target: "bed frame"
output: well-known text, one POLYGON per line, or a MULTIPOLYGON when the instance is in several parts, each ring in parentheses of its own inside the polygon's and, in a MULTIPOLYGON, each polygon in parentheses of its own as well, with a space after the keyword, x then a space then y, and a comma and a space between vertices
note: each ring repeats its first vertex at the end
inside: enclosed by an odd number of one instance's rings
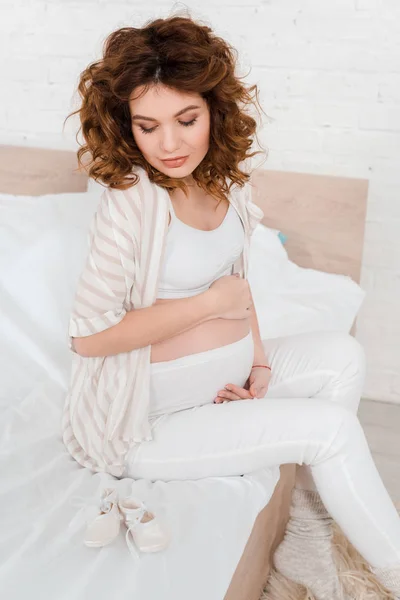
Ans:
MULTIPOLYGON (((265 215, 262 223, 283 232, 288 238, 285 246, 291 259, 301 266, 314 268, 323 271, 348 275, 358 282, 360 278, 368 188, 368 180, 340 177, 258 169, 252 173, 253 201, 261 207, 265 215)), ((268 505, 257 516, 252 531, 223 600, 258 600, 268 578, 274 551, 282 539, 287 522, 296 466, 292 464, 281 466, 279 482, 268 505)), ((81 192, 87 190, 88 178, 84 172, 75 171, 77 166, 76 152, 40 148, 9 146, 0 146, 0 192, 21 195, 40 195, 50 193, 81 192)))

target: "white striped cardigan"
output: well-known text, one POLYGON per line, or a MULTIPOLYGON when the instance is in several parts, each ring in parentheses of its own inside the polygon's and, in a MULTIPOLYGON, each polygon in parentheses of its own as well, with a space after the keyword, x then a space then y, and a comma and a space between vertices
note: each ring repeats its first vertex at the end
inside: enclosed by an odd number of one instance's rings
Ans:
MULTIPOLYGON (((149 403, 150 345, 124 353, 102 357, 82 357, 73 350, 72 337, 87 336, 104 330, 120 322, 128 311, 151 306, 156 300, 163 255, 168 227, 168 191, 150 181, 144 168, 134 167, 140 181, 126 190, 105 188, 91 222, 89 232, 89 249, 85 265, 78 282, 67 335, 72 355, 71 377, 62 417, 62 437, 68 451, 78 463, 96 472, 103 471, 118 477, 123 476, 125 455, 134 444, 153 439, 148 418, 149 403)), ((241 219, 245 232, 244 250, 235 263, 233 273, 237 272, 247 279, 250 236, 265 213, 251 200, 251 185, 250 181, 241 188, 236 185, 232 186, 229 199, 241 219)))

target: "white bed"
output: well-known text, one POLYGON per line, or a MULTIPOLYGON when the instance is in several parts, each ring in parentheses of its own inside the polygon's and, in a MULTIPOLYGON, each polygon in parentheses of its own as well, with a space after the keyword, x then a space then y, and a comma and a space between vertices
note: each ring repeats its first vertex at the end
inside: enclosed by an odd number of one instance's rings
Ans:
MULTIPOLYGON (((76 281, 85 256, 87 225, 99 198, 99 193, 68 192, 43 195, 35 189, 28 193, 15 186, 0 188, 0 279, 1 303, 0 330, 3 340, 0 352, 2 381, 0 401, 1 478, 0 509, 0 591, 3 598, 21 600, 28 596, 42 600, 104 600, 109 598, 151 600, 221 600, 240 596, 238 583, 232 588, 234 576, 260 512, 268 505, 280 478, 279 467, 236 477, 212 477, 198 481, 151 482, 143 480, 117 479, 105 474, 94 474, 78 465, 70 456, 62 443, 60 430, 61 414, 69 380, 70 354, 67 345, 67 325, 76 281), (166 523, 172 534, 172 543, 166 551, 133 559, 121 534, 115 543, 100 550, 87 548, 83 543, 85 506, 94 501, 100 490, 110 482, 126 496, 133 490, 166 523)), ((299 267, 290 261, 275 232, 259 224, 252 241, 249 276, 263 337, 282 335, 289 322, 291 332, 321 329, 340 329, 349 331, 365 294, 349 276, 329 274, 299 267), (280 276, 273 279, 277 263, 280 276)))

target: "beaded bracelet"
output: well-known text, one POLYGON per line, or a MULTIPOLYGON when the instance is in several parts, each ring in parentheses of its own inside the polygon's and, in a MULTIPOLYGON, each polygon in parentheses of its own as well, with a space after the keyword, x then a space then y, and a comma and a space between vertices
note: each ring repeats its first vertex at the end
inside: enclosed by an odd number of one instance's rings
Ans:
POLYGON ((271 367, 270 367, 266 365, 253 365, 252 369, 258 367, 263 367, 269 369, 271 372, 271 367))

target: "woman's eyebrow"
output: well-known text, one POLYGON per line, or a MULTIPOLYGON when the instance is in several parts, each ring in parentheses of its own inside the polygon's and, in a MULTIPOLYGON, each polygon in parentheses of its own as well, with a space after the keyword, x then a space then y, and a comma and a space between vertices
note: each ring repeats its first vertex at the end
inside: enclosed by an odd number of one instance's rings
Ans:
MULTIPOLYGON (((177 117, 189 110, 194 109, 201 108, 200 106, 196 105, 190 105, 185 108, 181 110, 173 116, 177 117)), ((138 119, 142 119, 144 120, 156 122, 157 120, 153 118, 140 115, 137 114, 132 116, 132 121, 138 119)))

